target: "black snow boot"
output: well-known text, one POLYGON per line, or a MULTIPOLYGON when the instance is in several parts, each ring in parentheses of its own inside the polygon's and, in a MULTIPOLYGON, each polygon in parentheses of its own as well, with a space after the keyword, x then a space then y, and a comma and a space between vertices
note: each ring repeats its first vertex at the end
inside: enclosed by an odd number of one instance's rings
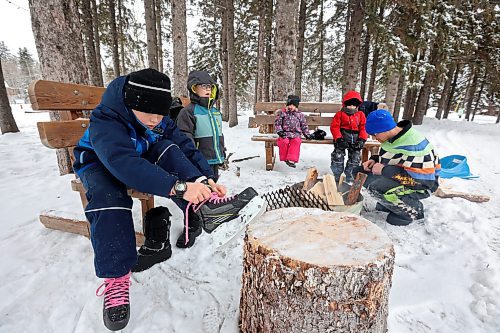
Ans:
POLYGON ((375 208, 375 210, 383 212, 390 213, 391 211, 381 204, 382 203, 377 202, 375 208))
POLYGON ((404 226, 408 225, 414 221, 410 218, 406 216, 404 216, 398 215, 392 212, 390 212, 387 217, 386 219, 387 223, 388 223, 395 226, 404 226))
POLYGON ((200 218, 190 207, 188 211, 188 216, 184 218, 188 218, 188 226, 189 224, 187 242, 186 239, 186 229, 185 225, 182 232, 179 236, 176 242, 176 247, 181 248, 188 248, 194 245, 196 238, 201 235, 202 231, 202 226, 200 218))
POLYGON ((138 263, 132 268, 132 272, 141 272, 149 268, 158 263, 165 261, 171 257, 172 253, 171 245, 169 239, 171 222, 170 217, 171 215, 168 208, 160 206, 151 209, 147 212, 144 218, 144 228, 145 242, 138 251, 138 263))

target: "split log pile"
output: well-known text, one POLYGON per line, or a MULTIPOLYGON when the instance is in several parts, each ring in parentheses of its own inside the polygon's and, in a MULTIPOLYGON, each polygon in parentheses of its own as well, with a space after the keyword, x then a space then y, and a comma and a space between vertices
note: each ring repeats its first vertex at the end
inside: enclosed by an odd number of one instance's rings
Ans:
POLYGON ((342 177, 337 185, 333 174, 326 174, 322 177, 322 181, 318 180, 318 172, 316 168, 309 168, 302 189, 314 194, 327 202, 330 207, 338 206, 351 205, 357 202, 359 194, 366 179, 366 174, 358 173, 353 183, 345 194, 340 191, 343 186, 343 179, 342 177))

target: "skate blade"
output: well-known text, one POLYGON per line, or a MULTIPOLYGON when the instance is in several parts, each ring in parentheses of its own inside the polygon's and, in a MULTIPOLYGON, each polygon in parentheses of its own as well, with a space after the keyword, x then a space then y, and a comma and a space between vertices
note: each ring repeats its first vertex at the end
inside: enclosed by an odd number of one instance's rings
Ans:
POLYGON ((259 217, 266 211, 267 203, 263 198, 256 196, 243 208, 239 211, 239 217, 222 225, 214 231, 211 235, 213 235, 214 244, 216 245, 217 251, 221 251, 227 248, 232 242, 236 240, 241 233, 245 230, 246 226, 259 217))

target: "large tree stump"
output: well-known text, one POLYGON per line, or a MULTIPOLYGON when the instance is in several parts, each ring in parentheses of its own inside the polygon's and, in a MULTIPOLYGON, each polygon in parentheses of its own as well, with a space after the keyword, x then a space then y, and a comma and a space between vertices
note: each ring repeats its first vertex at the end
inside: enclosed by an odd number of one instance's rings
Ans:
POLYGON ((266 213, 248 228, 245 240, 240 312, 240 332, 288 332, 337 332, 378 333, 387 331, 388 300, 394 262, 394 248, 388 236, 379 228, 369 221, 358 216, 345 213, 326 212, 318 209, 286 208, 266 213))

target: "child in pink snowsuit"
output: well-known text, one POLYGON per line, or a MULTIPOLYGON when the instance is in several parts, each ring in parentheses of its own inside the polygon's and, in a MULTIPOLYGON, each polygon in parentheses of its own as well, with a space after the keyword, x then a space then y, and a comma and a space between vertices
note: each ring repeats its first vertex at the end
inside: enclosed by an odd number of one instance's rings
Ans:
POLYGON ((310 139, 309 131, 305 117, 298 109, 301 97, 293 95, 288 95, 286 106, 279 112, 275 121, 275 130, 279 137, 277 143, 279 150, 280 160, 285 162, 289 167, 295 168, 300 156, 301 135, 303 134, 306 139, 310 139))

